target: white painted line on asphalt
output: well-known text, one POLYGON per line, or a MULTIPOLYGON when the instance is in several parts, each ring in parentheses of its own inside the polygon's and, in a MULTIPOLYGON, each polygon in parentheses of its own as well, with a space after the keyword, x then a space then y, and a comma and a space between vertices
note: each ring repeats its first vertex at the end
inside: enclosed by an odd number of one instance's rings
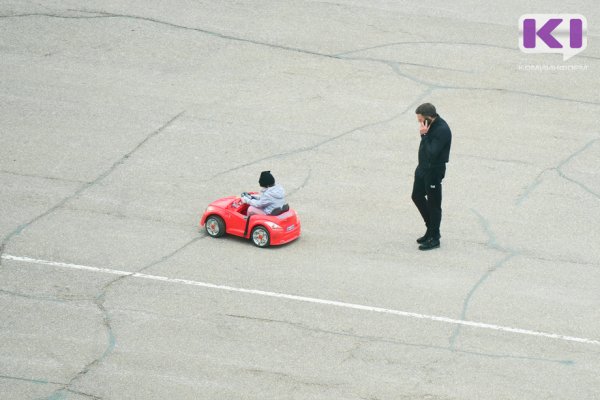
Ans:
POLYGON ((383 308, 301 296, 251 289, 240 288, 197 281, 131 272, 112 269, 95 267, 16 256, 5 254, 1 257, 7 260, 79 270, 87 271, 152 280, 214 289, 262 296, 324 305, 399 316, 433 321, 476 328, 493 330, 554 339, 593 345, 600 345, 600 341, 596 340, 517 328, 464 320, 460 320, 439 316, 383 308))

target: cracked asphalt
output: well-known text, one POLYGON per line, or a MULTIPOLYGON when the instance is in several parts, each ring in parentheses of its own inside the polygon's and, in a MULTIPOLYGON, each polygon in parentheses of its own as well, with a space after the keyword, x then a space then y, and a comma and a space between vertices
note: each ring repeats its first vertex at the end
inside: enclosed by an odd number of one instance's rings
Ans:
POLYGON ((97 3, 52 0, 44 2, 3 1, 0 10, 0 398, 41 400, 144 399, 597 399, 600 392, 600 245, 600 130, 594 118, 600 110, 599 10, 588 2, 524 4, 513 0, 483 7, 463 0, 453 4, 346 0, 330 2, 143 1, 97 3), (220 197, 257 189, 258 174, 271 169, 302 219, 303 235, 296 243, 263 251, 238 238, 209 239, 197 224, 207 204, 220 197), (414 109, 422 102, 433 102, 453 130, 453 145, 445 181, 441 249, 419 253, 415 240, 425 230, 410 197, 419 139, 414 109), (525 13, 575 13, 587 16, 588 49, 567 61, 555 54, 523 54, 518 47, 518 18, 525 13), (198 282, 330 301, 315 304, 277 296, 199 286, 198 282), (530 66, 565 65, 582 68, 554 71, 526 69, 530 66), (369 311, 368 307, 403 311, 406 315, 369 311), (487 326, 465 325, 455 321, 473 321, 487 326))

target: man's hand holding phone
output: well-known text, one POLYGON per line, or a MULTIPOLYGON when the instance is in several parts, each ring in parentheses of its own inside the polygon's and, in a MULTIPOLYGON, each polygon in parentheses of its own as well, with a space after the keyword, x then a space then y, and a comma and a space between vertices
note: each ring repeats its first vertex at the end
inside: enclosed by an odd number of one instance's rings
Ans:
POLYGON ((423 136, 427 134, 430 126, 430 121, 426 119, 423 119, 425 120, 419 122, 419 131, 421 136, 423 136))

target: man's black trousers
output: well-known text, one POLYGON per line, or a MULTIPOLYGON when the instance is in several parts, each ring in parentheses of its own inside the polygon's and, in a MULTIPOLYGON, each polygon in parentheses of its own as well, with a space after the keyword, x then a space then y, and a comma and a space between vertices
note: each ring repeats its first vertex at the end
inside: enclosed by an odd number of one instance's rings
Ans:
POLYGON ((412 194, 412 199, 419 211, 427 227, 427 235, 436 239, 440 239, 440 226, 442 215, 441 202, 442 204, 442 181, 445 175, 446 166, 444 165, 426 169, 418 167, 416 168, 412 194))

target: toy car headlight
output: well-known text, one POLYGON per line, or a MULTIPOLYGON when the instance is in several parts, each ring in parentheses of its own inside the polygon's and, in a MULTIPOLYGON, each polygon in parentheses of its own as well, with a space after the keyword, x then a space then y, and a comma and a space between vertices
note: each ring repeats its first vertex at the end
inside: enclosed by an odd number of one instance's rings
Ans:
POLYGON ((265 224, 271 228, 277 230, 277 229, 281 229, 283 228, 279 225, 275 223, 270 221, 266 221, 265 224))

